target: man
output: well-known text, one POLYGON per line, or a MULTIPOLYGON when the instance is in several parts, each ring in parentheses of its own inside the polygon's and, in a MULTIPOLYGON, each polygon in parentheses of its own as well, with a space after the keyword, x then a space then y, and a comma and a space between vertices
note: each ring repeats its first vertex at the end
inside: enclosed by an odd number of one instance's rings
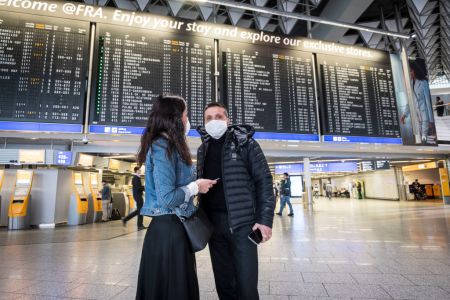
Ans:
POLYGON ((444 102, 439 96, 437 97, 436 98, 436 107, 437 115, 438 117, 442 117, 444 115, 445 107, 444 102))
POLYGON ((145 229, 144 225, 143 224, 143 217, 144 216, 140 215, 140 211, 143 205, 143 196, 144 188, 141 181, 141 174, 140 167, 136 166, 134 169, 134 172, 132 180, 132 187, 133 197, 136 203, 137 207, 137 209, 124 218, 122 220, 124 226, 126 226, 126 223, 131 219, 136 216, 138 217, 137 226, 139 231, 140 230, 145 229))
POLYGON ((333 189, 332 185, 330 181, 329 180, 326 184, 326 196, 327 196, 330 201, 332 197, 332 189, 333 189))
POLYGON ((102 201, 102 211, 103 209, 102 220, 104 222, 108 222, 110 213, 109 215, 111 201, 112 197, 111 188, 109 184, 104 180, 102 180, 103 187, 101 191, 102 201))
POLYGON ((286 204, 288 204, 290 211, 291 212, 287 215, 291 217, 294 216, 293 209, 292 205, 290 201, 291 193, 291 184, 288 172, 283 174, 284 178, 281 182, 280 192, 281 196, 280 201, 280 209, 277 215, 282 216, 282 212, 286 204))
POLYGON ((228 299, 259 299, 257 287, 258 281, 258 267, 257 246, 249 240, 248 235, 254 230, 260 230, 263 238, 262 243, 271 239, 272 231, 273 214, 275 203, 272 186, 272 177, 265 157, 258 143, 253 139, 254 129, 249 126, 229 126, 230 122, 226 108, 222 104, 210 103, 204 110, 205 127, 199 127, 198 131, 202 138, 202 143, 198 150, 197 163, 198 178, 217 179, 218 183, 199 199, 201 205, 209 217, 214 226, 214 232, 209 242, 209 246, 217 292, 221 300, 228 299))
POLYGON ((412 184, 413 189, 414 193, 414 196, 415 200, 422 200, 424 199, 424 195, 421 184, 420 183, 417 178, 415 180, 412 184))
POLYGON ((318 183, 315 183, 313 189, 313 194, 314 198, 318 199, 320 195, 320 188, 318 183))

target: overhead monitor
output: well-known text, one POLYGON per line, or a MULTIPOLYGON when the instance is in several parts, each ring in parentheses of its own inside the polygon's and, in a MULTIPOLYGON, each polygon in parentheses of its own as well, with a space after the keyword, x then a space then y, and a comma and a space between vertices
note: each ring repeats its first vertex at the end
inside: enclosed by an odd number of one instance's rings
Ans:
POLYGON ((89 29, 89 23, 63 19, 0 11, 0 84, 1 88, 0 99, 0 130, 60 132, 67 132, 80 133, 82 129, 87 74, 89 29))
POLYGON ((225 41, 221 41, 220 46, 222 66, 222 99, 228 109, 232 124, 241 124, 252 125, 257 131, 256 138, 291 140, 319 141, 314 77, 314 64, 312 54, 285 48, 279 48, 268 46, 225 41))
POLYGON ((203 124, 203 110, 206 104, 213 100, 213 66, 214 44, 213 39, 133 28, 121 27, 112 25, 98 24, 95 46, 96 59, 93 97, 91 103, 90 132, 108 134, 141 134, 145 126, 155 98, 161 94, 174 94, 182 96, 187 101, 188 115, 192 128, 203 124))
POLYGON ((355 59, 343 56, 337 56, 318 54, 317 58, 320 72, 321 104, 322 127, 324 136, 324 141, 344 143, 349 142, 383 143, 402 144, 394 87, 393 78, 388 55, 386 54, 385 60, 376 61, 355 59))

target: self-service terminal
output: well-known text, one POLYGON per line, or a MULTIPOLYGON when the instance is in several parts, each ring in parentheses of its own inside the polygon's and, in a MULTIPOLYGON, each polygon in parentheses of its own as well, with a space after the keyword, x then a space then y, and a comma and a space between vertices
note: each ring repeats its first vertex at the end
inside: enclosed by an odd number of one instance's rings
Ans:
MULTIPOLYGON (((2 170, 0 170, 0 192, 1 194, 2 187, 4 176, 4 171, 2 170)), ((2 198, 0 193, 0 217, 1 215, 1 203, 3 202, 1 202, 2 198)))
POLYGON ((76 225, 85 224, 88 210, 88 200, 86 195, 85 190, 82 173, 80 172, 73 172, 73 192, 71 196, 69 206, 68 221, 68 225, 76 225))
POLYGON ((24 229, 29 227, 29 205, 31 200, 31 196, 30 194, 32 186, 34 172, 31 170, 18 170, 16 174, 15 186, 11 196, 8 214, 9 219, 8 222, 8 228, 13 230, 20 229, 24 229))
POLYGON ((129 211, 132 212, 135 208, 135 202, 132 191, 132 186, 124 186, 124 189, 128 198, 129 206, 129 211))
POLYGON ((90 193, 88 196, 88 204, 87 223, 101 222, 102 218, 102 200, 101 196, 99 192, 98 181, 98 173, 89 173, 89 189, 90 193))

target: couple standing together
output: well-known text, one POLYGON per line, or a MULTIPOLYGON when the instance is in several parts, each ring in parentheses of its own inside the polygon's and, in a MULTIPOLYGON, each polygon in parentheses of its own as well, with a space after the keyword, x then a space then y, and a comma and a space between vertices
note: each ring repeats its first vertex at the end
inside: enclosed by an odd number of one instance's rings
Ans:
POLYGON ((204 111, 205 127, 198 130, 202 139, 202 144, 198 150, 197 161, 197 177, 187 142, 186 136, 190 128, 186 103, 183 98, 176 96, 159 96, 153 106, 144 132, 141 139, 141 146, 138 155, 138 163, 146 165, 146 200, 140 214, 150 216, 152 220, 145 237, 140 266, 136 299, 174 299, 199 299, 199 291, 195 258, 180 217, 190 217, 196 210, 193 200, 194 196, 199 195, 199 201, 214 227, 214 232, 209 242, 209 247, 217 291, 220 299, 259 299, 257 287, 258 283, 258 261, 257 246, 247 238, 253 230, 260 229, 264 242, 271 238, 275 201, 272 188, 272 177, 264 155, 259 145, 252 137, 254 130, 249 126, 229 126, 228 113, 223 105, 216 103, 209 104, 204 111))

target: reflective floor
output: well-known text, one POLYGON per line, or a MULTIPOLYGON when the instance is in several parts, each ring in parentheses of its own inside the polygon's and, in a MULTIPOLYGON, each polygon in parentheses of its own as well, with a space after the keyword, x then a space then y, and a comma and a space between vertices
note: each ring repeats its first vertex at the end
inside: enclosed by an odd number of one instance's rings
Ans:
MULTIPOLYGON (((362 299, 367 298, 390 299, 450 299, 450 207, 446 208, 438 203, 406 203, 370 200, 319 199, 313 209, 306 209, 300 204, 294 204, 295 217, 275 216, 273 240, 259 247, 260 256, 259 291, 262 299, 362 299)), ((0 229, 0 299, 60 299, 64 298, 103 299, 133 299, 135 294, 138 266, 144 231, 136 232, 134 221, 124 229, 119 221, 109 223, 52 229, 11 232, 0 229)), ((217 299, 208 252, 204 251, 197 255, 198 273, 202 299, 217 299)))

